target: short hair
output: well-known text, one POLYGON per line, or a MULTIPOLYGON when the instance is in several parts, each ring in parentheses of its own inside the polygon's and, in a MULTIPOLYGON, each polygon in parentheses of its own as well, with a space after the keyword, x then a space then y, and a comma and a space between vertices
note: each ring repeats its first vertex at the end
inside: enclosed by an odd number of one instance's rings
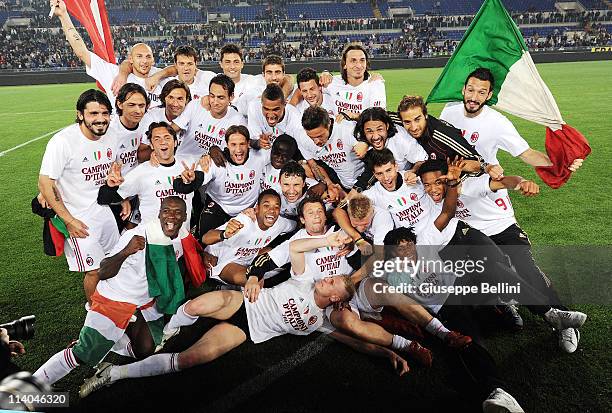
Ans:
POLYGON ((494 86, 494 77, 492 73, 489 69, 480 67, 480 68, 475 69, 474 71, 469 74, 465 81, 464 86, 466 86, 470 78, 474 77, 482 81, 486 81, 490 82, 490 89, 488 90, 493 90, 494 86))
POLYGON ((237 45, 233 43, 228 43, 223 46, 220 50, 220 60, 222 60, 225 54, 238 54, 240 58, 240 60, 243 60, 243 53, 241 48, 237 45))
POLYGON ((304 112, 302 116, 302 127, 306 130, 311 130, 317 128, 321 126, 328 128, 330 123, 329 115, 327 111, 321 107, 317 106, 309 106, 304 112))
POLYGON ((248 143, 250 139, 250 135, 247 127, 243 125, 232 125, 226 130, 225 135, 225 141, 228 142, 230 136, 234 134, 240 134, 246 138, 248 143))
POLYGON ((306 179, 306 173, 304 167, 297 162, 293 160, 291 160, 284 165, 280 170, 279 175, 279 181, 282 176, 290 177, 295 176, 300 177, 305 183, 306 179))
POLYGON ((266 66, 271 65, 280 65, 284 74, 285 70, 285 65, 282 57, 278 55, 272 54, 267 56, 266 56, 262 62, 262 73, 265 72, 266 66))
POLYGON ((152 135, 154 129, 159 128, 166 128, 168 132, 172 135, 175 141, 177 141, 178 140, 176 131, 166 122, 165 121, 162 121, 158 122, 152 122, 145 133, 147 139, 148 139, 149 143, 151 143, 151 139, 152 135))
POLYGON ((314 69, 310 67, 306 67, 306 68, 301 69, 296 76, 296 82, 298 85, 298 89, 301 82, 307 82, 314 79, 318 86, 319 85, 320 85, 319 81, 319 77, 317 73, 314 69))
POLYGON ((431 172, 439 171, 443 174, 446 174, 448 171, 448 166, 446 160, 436 159, 429 159, 423 162, 416 173, 420 178, 424 173, 431 172))
POLYGON ((412 242, 416 244, 417 239, 413 227, 399 227, 390 231, 385 235, 384 240, 384 245, 398 245, 402 241, 408 241, 412 242))
POLYGON ((184 56, 193 57, 195 63, 196 62, 197 64, 198 58, 198 53, 194 47, 187 45, 183 45, 178 47, 175 51, 174 56, 174 61, 176 64, 177 60, 177 56, 184 56))
POLYGON ((262 93, 261 97, 271 101, 275 101, 280 100, 284 105, 285 101, 285 96, 282 89, 279 85, 274 83, 269 83, 266 87, 262 93))
POLYGON ((147 108, 150 103, 150 99, 147 93, 143 87, 135 83, 125 83, 120 89, 116 97, 116 102, 115 102, 117 114, 121 116, 123 111, 119 107, 118 103, 124 103, 131 96, 136 93, 141 94, 145 98, 146 106, 147 108))
POLYGON ((343 301, 350 301, 353 297, 356 292, 356 288, 354 283, 350 275, 344 274, 341 275, 341 277, 346 291, 348 295, 346 299, 343 301))
MULTIPOLYGON (((97 89, 88 89, 80 95, 77 101, 76 106, 76 110, 82 114, 84 111, 87 104, 91 102, 96 102, 100 104, 105 106, 108 110, 110 115, 112 114, 113 108, 108 96, 101 91, 97 89)), ((82 122, 77 115, 76 122, 80 124, 82 122)))
POLYGON ((365 131, 365 123, 372 121, 381 121, 388 127, 387 138, 394 136, 397 132, 395 124, 390 116, 384 108, 376 107, 372 107, 364 110, 360 115, 358 119, 353 132, 354 136, 357 140, 366 142, 365 131))
POLYGON ((297 143, 295 139, 287 134, 283 133, 276 138, 273 143, 271 149, 271 153, 276 153, 282 150, 283 147, 286 148, 287 156, 291 159, 297 153, 298 149, 297 143))
POLYGON ((326 210, 325 205, 323 201, 320 197, 312 195, 308 195, 300 202, 297 209, 297 213, 299 217, 303 218, 304 209, 307 204, 316 203, 320 204, 324 211, 326 210))
POLYGON ((181 89, 185 90, 186 94, 186 103, 190 102, 192 98, 190 90, 188 86, 184 82, 177 79, 172 79, 165 84, 161 91, 160 95, 159 95, 161 103, 160 107, 165 107, 165 100, 172 91, 176 89, 181 89))
POLYGON ((235 88, 235 84, 233 80, 228 76, 222 73, 220 73, 213 77, 210 81, 209 85, 209 89, 212 84, 216 84, 220 86, 228 92, 228 96, 231 97, 234 93, 235 88))
POLYGON ((348 201, 347 207, 349 216, 355 219, 361 220, 366 218, 374 208, 372 201, 366 196, 362 194, 357 194, 348 201))
POLYGON ((345 68, 347 55, 349 51, 355 50, 359 50, 363 52, 365 56, 366 60, 366 69, 364 73, 364 80, 368 79, 370 75, 369 73, 370 65, 369 56, 366 49, 361 44, 355 43, 350 43, 343 49, 340 65, 341 72, 341 76, 344 81, 348 83, 347 72, 345 68))
POLYGON ((161 206, 163 206, 167 203, 170 202, 174 202, 180 204, 185 212, 187 212, 187 208, 186 203, 183 199, 178 196, 174 195, 172 195, 165 198, 161 201, 161 206))
POLYGON ((371 158, 372 168, 377 167, 385 165, 388 163, 396 164, 395 158, 392 152, 388 148, 384 148, 381 150, 372 150, 371 158))
POLYGON ((257 204, 260 204, 265 196, 273 196, 277 198, 280 204, 281 198, 277 191, 271 188, 270 188, 263 191, 258 195, 257 204))
POLYGON ((424 100, 422 96, 414 95, 404 95, 398 106, 398 113, 402 112, 415 107, 420 107, 422 111, 423 115, 427 115, 427 108, 424 100))

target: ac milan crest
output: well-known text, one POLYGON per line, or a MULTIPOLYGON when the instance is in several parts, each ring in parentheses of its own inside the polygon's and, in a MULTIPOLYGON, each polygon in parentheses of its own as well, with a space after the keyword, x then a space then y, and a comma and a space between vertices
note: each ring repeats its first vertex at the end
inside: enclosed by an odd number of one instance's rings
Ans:
POLYGON ((255 171, 253 170, 251 170, 249 174, 249 178, 252 179, 255 177, 255 171))
POLYGON ((341 139, 340 138, 337 142, 337 146, 338 150, 343 150, 343 144, 341 139))
POLYGON ((110 160, 112 160, 112 157, 113 153, 110 147, 109 149, 108 147, 107 152, 107 158, 110 160))
POLYGON ((358 102, 361 102, 363 99, 363 94, 364 93, 360 92, 356 95, 358 96, 356 97, 358 102))
POLYGON ((477 132, 473 132, 470 137, 470 142, 472 143, 476 143, 479 137, 479 133, 477 132))
POLYGON ((410 199, 413 201, 417 201, 418 199, 418 197, 416 193, 411 193, 410 195, 410 199))
POLYGON ((312 325, 316 323, 318 318, 317 316, 311 316, 308 321, 308 325, 312 325))
POLYGON ((218 133, 220 137, 221 136, 224 136, 226 131, 225 130, 224 128, 221 128, 218 133))
POLYGON ((86 258, 86 262, 88 266, 93 266, 94 262, 93 258, 89 256, 86 258))

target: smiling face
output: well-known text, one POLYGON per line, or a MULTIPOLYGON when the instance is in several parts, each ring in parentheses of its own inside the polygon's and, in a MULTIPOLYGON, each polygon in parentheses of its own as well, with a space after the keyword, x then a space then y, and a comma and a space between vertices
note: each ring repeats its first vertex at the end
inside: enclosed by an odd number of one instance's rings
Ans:
POLYGON ((197 67, 195 59, 193 56, 183 55, 177 55, 175 64, 178 74, 178 79, 189 85, 193 83, 197 71, 197 67))
POLYGON ((280 85, 283 79, 285 74, 282 65, 278 64, 267 64, 264 69, 263 73, 266 84, 274 83, 280 85))
POLYGON ((182 114, 187 104, 187 93, 185 89, 181 88, 175 88, 167 95, 165 99, 166 115, 168 119, 172 120, 179 116, 182 114))
POLYGON ((235 53, 225 53, 220 61, 220 65, 222 69, 224 74, 231 78, 234 82, 238 82, 240 78, 241 72, 244 66, 244 63, 241 58, 239 54, 235 53))
POLYGON ((228 91, 220 85, 215 83, 211 83, 209 90, 209 97, 210 111, 214 118, 222 118, 227 112, 232 96, 228 96, 228 91))
POLYGON ((426 128, 427 122, 427 116, 423 114, 422 108, 417 106, 418 107, 411 107, 406 110, 399 113, 400 118, 404 127, 413 138, 418 139, 422 136, 426 128))
POLYGON ((346 53, 346 62, 343 67, 347 72, 347 78, 350 80, 364 80, 365 72, 367 68, 367 60, 365 54, 362 50, 351 50, 346 53))
POLYGON ((284 175, 284 174, 280 176, 280 184, 282 193, 286 200, 291 203, 295 203, 297 201, 302 197, 304 190, 305 183, 301 176, 293 175, 284 175))
POLYGON ((122 111, 121 117, 120 117, 125 126, 132 127, 139 124, 147 110, 146 98, 141 93, 131 93, 125 100, 124 102, 117 102, 117 107, 122 111))
POLYGON ((174 155, 176 147, 176 141, 173 135, 168 130, 166 127, 157 127, 151 131, 151 139, 150 137, 151 146, 157 158, 161 164, 171 164, 174 160, 174 155))
POLYGON ((282 99, 275 100, 273 101, 262 97, 262 112, 269 126, 273 127, 283 118, 285 109, 285 105, 282 101, 282 99))
POLYGON ((432 199, 436 203, 442 202, 444 198, 446 190, 445 183, 438 178, 443 175, 441 171, 430 171, 422 174, 421 179, 425 191, 432 199))
POLYGON ((163 233, 172 239, 176 238, 182 225, 185 221, 187 217, 186 210, 186 204, 182 199, 174 197, 163 199, 158 217, 159 217, 163 233))
POLYGON ((273 226, 277 220, 279 216, 280 212, 280 200, 278 196, 272 195, 265 195, 261 201, 256 205, 255 210, 257 221, 260 229, 265 230, 273 226))
POLYGON ((330 134, 328 127, 322 125, 310 130, 306 130, 306 133, 311 140, 319 147, 323 147, 328 142, 330 134))
POLYGON ((307 101, 310 106, 321 106, 323 99, 322 89, 314 78, 307 81, 298 83, 299 89, 305 101, 307 101))
POLYGON ((326 219, 325 210, 322 204, 318 202, 310 202, 305 204, 303 210, 303 216, 299 218, 309 235, 323 235, 325 232, 326 219))
POLYGON ((132 64, 132 68, 136 75, 140 77, 146 77, 148 76, 152 66, 154 63, 153 53, 150 47, 145 44, 141 43, 133 46, 130 55, 130 59, 132 64))
POLYGON ((107 131, 110 121, 110 111, 105 105, 97 102, 90 102, 86 104, 83 112, 78 111, 77 116, 80 122, 80 127, 82 131, 87 137, 91 138, 103 136, 107 131))
POLYGON ((335 275, 337 276, 327 277, 323 278, 315 282, 315 293, 319 295, 323 298, 328 298, 332 303, 341 301, 346 299, 350 296, 346 288, 345 283, 341 275, 335 275))
POLYGON ((396 184, 398 172, 398 165, 394 162, 389 162, 379 166, 373 166, 373 172, 375 177, 387 191, 394 191, 396 188, 396 184))
POLYGON ((371 146, 376 150, 384 149, 388 133, 388 126, 385 122, 378 120, 372 120, 364 123, 364 134, 366 139, 371 146))
POLYGON ((464 107, 466 113, 474 116, 479 114, 485 104, 492 96, 491 83, 487 80, 481 80, 475 77, 471 77, 463 88, 462 90, 464 107))
POLYGON ((234 163, 238 165, 242 165, 246 160, 248 155, 249 147, 249 142, 246 137, 239 133, 233 133, 227 140, 227 146, 231 159, 234 163))

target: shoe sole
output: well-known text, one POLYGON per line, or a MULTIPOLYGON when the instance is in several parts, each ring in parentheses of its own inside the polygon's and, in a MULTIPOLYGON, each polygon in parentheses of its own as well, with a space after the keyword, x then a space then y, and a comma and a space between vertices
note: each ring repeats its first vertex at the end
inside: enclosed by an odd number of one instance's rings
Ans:
POLYGON ((570 354, 574 353, 577 349, 579 344, 580 338, 580 333, 578 329, 574 328, 575 333, 576 337, 576 344, 575 348, 571 349, 571 351, 564 346, 565 341, 566 342, 571 343, 571 341, 568 341, 560 338, 559 341, 559 347, 565 352, 569 354, 570 354))

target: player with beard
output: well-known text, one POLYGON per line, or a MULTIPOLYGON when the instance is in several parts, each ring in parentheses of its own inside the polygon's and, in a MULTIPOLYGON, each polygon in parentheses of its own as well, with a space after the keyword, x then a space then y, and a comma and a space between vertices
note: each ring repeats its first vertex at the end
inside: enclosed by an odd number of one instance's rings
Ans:
MULTIPOLYGON (((463 102, 448 103, 443 110, 440 117, 462 131, 463 137, 483 156, 485 161, 489 163, 494 173, 492 177, 497 180, 503 176, 503 171, 497 158, 497 151, 501 149, 509 153, 514 157, 518 157, 525 163, 534 167, 544 167, 553 165, 550 159, 545 153, 530 148, 528 143, 523 139, 509 120, 502 114, 486 105, 493 95, 494 83, 494 77, 488 68, 478 68, 468 75, 462 90, 463 102)), ((575 159, 567 168, 574 172, 581 166, 583 159, 575 159)))
POLYGON ((100 280, 92 296, 92 304, 88 311, 76 345, 55 354, 32 375, 50 385, 61 379, 82 364, 94 366, 101 362, 117 341, 126 333, 131 340, 134 357, 143 358, 153 353, 155 346, 161 339, 159 331, 163 324, 163 315, 156 307, 156 299, 150 296, 145 261, 150 258, 148 251, 150 239, 160 239, 172 245, 177 260, 182 254, 182 248, 180 244, 179 231, 186 218, 186 207, 184 201, 176 197, 169 197, 163 201, 157 218, 146 224, 125 232, 114 246, 108 257, 100 263, 100 280), (129 322, 134 315, 137 320, 133 323, 129 322))
POLYGON ((297 108, 301 115, 302 115, 307 108, 313 106, 319 106, 324 108, 328 113, 330 117, 334 118, 338 113, 332 97, 328 94, 324 93, 319 81, 319 77, 317 73, 314 69, 308 67, 300 70, 296 77, 297 84, 299 93, 295 93, 290 102, 292 104, 297 108), (300 95, 304 99, 298 102, 300 95))
MULTIPOLYGON (((526 234, 518 225, 512 210, 500 208, 491 198, 495 191, 502 189, 519 191, 526 196, 532 196, 539 193, 539 187, 532 181, 526 180, 519 176, 505 176, 500 181, 491 180, 487 175, 465 179, 458 187, 459 195, 455 216, 491 238, 510 259, 517 273, 545 297, 543 303, 530 303, 527 307, 533 313, 542 317, 558 333, 559 345, 565 352, 572 353, 577 349, 580 336, 578 329, 585 322, 587 317, 584 313, 573 311, 562 305, 561 301, 550 280, 538 267, 531 252, 531 245, 526 234)), ((445 192, 443 183, 434 180, 427 188, 427 192, 435 202, 441 202, 445 192)), ((439 165, 439 173, 442 174, 443 165, 439 165)), ((432 170, 429 174, 438 174, 432 170)))
POLYGON ((369 57, 365 48, 359 44, 352 43, 346 46, 343 51, 340 64, 341 75, 332 76, 326 71, 321 76, 321 83, 324 87, 324 92, 331 96, 336 107, 336 112, 343 112, 355 120, 362 111, 370 107, 386 107, 386 92, 383 78, 369 79, 373 76, 369 72, 369 57))
POLYGON ((100 206, 96 202, 99 187, 105 183, 106 176, 116 158, 117 151, 115 138, 107 133, 109 126, 112 109, 111 103, 105 94, 98 90, 90 89, 80 95, 76 105, 77 116, 76 124, 63 129, 52 137, 48 143, 42 161, 38 184, 43 206, 52 208, 65 225, 69 236, 65 241, 65 253, 70 271, 85 273, 84 282, 85 295, 89 302, 98 280, 98 270, 101 261, 117 242, 119 235, 111 210, 106 206, 100 206))
POLYGON ((219 167, 210 161, 210 157, 205 157, 195 171, 195 164, 183 171, 182 178, 174 179, 174 189, 179 193, 188 193, 196 191, 203 185, 208 184, 206 191, 206 198, 203 211, 200 215, 196 233, 199 238, 211 229, 219 227, 245 209, 253 206, 256 202, 260 187, 260 182, 265 165, 269 159, 269 150, 258 150, 250 149, 249 144, 250 137, 248 129, 241 125, 234 125, 229 127, 224 135, 227 147, 224 152, 227 161, 224 167, 219 167))
POLYGON ((157 161, 158 165, 154 166, 150 161, 145 162, 136 167, 133 171, 124 177, 120 169, 113 167, 106 179, 106 184, 99 188, 98 203, 104 205, 115 204, 134 196, 139 198, 140 222, 149 222, 158 215, 161 201, 170 196, 179 196, 187 203, 187 216, 191 216, 191 206, 193 194, 176 194, 172 185, 174 178, 183 172, 185 165, 192 165, 193 159, 177 161, 174 154, 177 146, 176 132, 166 122, 155 122, 150 124, 146 134, 146 138, 150 145, 157 161))
MULTIPOLYGON (((138 43, 132 46, 126 62, 124 79, 113 88, 114 79, 120 73, 120 68, 115 64, 107 62, 93 52, 89 51, 82 38, 78 33, 71 20, 63 0, 51 0, 50 4, 54 10, 54 15, 59 16, 64 34, 75 54, 86 66, 87 74, 97 80, 107 92, 110 102, 115 104, 115 95, 120 87, 127 82, 138 84, 146 89, 146 79, 160 69, 153 66, 154 62, 153 52, 149 46, 143 43, 138 43)), ((159 105, 159 95, 162 86, 158 86, 148 93, 152 108, 159 105)))
POLYGON ((202 99, 191 101, 180 116, 174 119, 172 126, 178 133, 181 129, 185 131, 184 138, 177 152, 179 156, 198 158, 209 153, 211 147, 216 146, 221 149, 225 149, 225 133, 231 125, 243 125, 246 121, 229 105, 234 95, 234 83, 228 76, 221 74, 214 77, 210 82, 209 93, 207 97, 208 109, 204 105, 202 99))
MULTIPOLYGON (((94 391, 122 379, 153 376, 175 372, 213 361, 240 345, 248 339, 257 344, 285 334, 306 335, 318 330, 328 333, 329 329, 324 326, 324 310, 331 305, 351 298, 354 292, 354 286, 347 275, 338 275, 315 282, 309 277, 300 277, 284 282, 273 288, 262 290, 255 302, 250 302, 243 292, 225 290, 206 293, 182 305, 164 329, 168 336, 183 326, 192 325, 201 317, 219 321, 188 349, 180 353, 156 354, 144 360, 123 366, 114 366, 108 363, 100 365, 96 373, 81 389, 81 398, 94 391)), ((394 369, 401 375, 410 370, 405 360, 392 351, 382 347, 365 343, 336 331, 331 331, 330 336, 360 352, 389 359, 394 369)), ((300 240, 291 245, 292 260, 302 259, 304 252, 316 248, 334 247, 342 244, 338 233, 323 238, 300 240)))
POLYGON ((350 193, 349 198, 355 194, 369 188, 375 181, 372 170, 372 162, 371 157, 373 152, 388 148, 393 154, 400 171, 405 171, 404 176, 407 184, 416 184, 416 171, 422 162, 427 159, 427 154, 421 146, 402 128, 398 129, 386 110, 379 108, 368 108, 362 112, 357 121, 354 131, 355 138, 371 147, 362 157, 363 149, 359 146, 356 153, 363 158, 365 166, 364 171, 358 178, 350 193))
POLYGON ((217 263, 211 270, 211 277, 222 282, 245 287, 245 295, 251 298, 251 302, 255 301, 259 292, 259 280, 254 276, 247 279, 245 275, 247 267, 258 254, 280 235, 291 232, 296 226, 296 222, 279 217, 281 206, 281 196, 272 189, 264 190, 259 196, 257 204, 253 210, 255 220, 245 214, 240 214, 225 224, 216 229, 210 230, 202 237, 208 253, 218 258, 217 263))

